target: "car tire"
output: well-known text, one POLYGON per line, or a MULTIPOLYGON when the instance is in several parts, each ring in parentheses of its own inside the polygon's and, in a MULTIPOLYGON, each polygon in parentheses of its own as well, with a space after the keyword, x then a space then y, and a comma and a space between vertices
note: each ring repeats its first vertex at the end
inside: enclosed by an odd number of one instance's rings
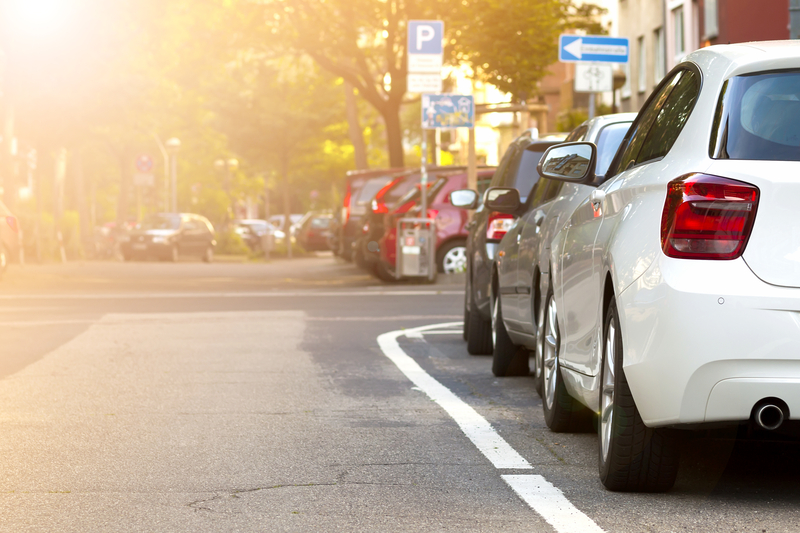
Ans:
POLYGON ((208 246, 205 250, 203 255, 202 258, 203 262, 208 263, 212 263, 214 258, 214 253, 213 248, 212 246, 208 246))
POLYGON ((177 244, 174 244, 170 249, 168 257, 168 260, 172 262, 178 262, 180 258, 180 255, 179 250, 177 244))
POLYGON ((470 307, 467 314, 467 350, 470 355, 493 355, 493 350, 492 326, 491 319, 485 320, 481 315, 478 309, 475 308, 470 297, 470 307))
POLYGON ((468 335, 470 300, 470 292, 471 290, 469 282, 469 271, 467 271, 467 278, 465 284, 464 309, 464 317, 462 327, 462 337, 464 341, 468 341, 468 335))
POLYGON ((383 261, 379 260, 374 264, 373 270, 377 278, 382 281, 392 283, 397 281, 395 273, 386 266, 383 261))
POLYGON ((467 261, 467 257, 466 242, 462 240, 456 240, 446 244, 437 251, 437 268, 439 273, 448 274, 462 272, 466 271, 467 261))
POLYGON ((492 299, 492 323, 493 351, 492 372, 495 377, 527 376, 530 372, 529 365, 529 353, 525 348, 514 344, 508 333, 503 321, 502 312, 501 297, 499 294, 492 299))
POLYGON ((544 314, 544 329, 542 333, 541 349, 543 366, 542 371, 542 402, 545 420, 548 427, 555 432, 571 432, 592 431, 593 413, 569 394, 564 383, 559 362, 560 338, 557 316, 557 309, 551 285, 545 300, 544 314))
POLYGON ((680 447, 675 431, 665 428, 648 428, 642 420, 627 382, 622 363, 623 353, 622 337, 616 304, 613 299, 608 306, 604 328, 604 341, 600 388, 601 408, 598 431, 599 469, 601 481, 606 488, 614 491, 662 492, 670 489, 674 484, 678 472, 680 447))

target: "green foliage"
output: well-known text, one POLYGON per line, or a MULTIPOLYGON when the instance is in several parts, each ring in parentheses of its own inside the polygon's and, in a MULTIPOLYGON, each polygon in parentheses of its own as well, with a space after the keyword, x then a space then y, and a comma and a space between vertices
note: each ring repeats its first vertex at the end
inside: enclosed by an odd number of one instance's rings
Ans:
POLYGON ((583 109, 569 109, 558 114, 557 119, 557 131, 562 132, 569 132, 571 131, 588 119, 588 113, 583 109))
POLYGON ((251 252, 239 234, 232 229, 216 231, 216 236, 217 244, 215 249, 215 253, 223 255, 247 255, 251 252))

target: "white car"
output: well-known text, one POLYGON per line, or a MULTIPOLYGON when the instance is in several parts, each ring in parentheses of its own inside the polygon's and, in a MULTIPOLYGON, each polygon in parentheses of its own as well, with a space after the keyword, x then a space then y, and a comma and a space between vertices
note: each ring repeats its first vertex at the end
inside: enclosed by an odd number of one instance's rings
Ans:
POLYGON ((800 180, 800 41, 785 41, 716 46, 695 51, 669 73, 651 96, 632 125, 601 184, 594 181, 596 149, 592 143, 574 143, 552 147, 540 162, 540 173, 548 178, 597 186, 574 211, 551 242, 548 295, 543 300, 544 319, 541 350, 545 369, 543 404, 547 423, 555 431, 569 431, 590 412, 599 413, 599 456, 601 481, 612 490, 660 491, 672 487, 678 468, 677 429, 696 429, 723 424, 747 424, 765 431, 778 428, 785 421, 800 418, 800 180))

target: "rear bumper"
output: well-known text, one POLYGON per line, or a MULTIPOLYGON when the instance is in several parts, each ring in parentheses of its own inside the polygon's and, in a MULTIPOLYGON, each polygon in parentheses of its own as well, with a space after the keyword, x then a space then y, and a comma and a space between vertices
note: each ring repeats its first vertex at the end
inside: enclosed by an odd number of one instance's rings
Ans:
POLYGON ((652 426, 747 421, 754 405, 763 398, 778 398, 788 404, 791 420, 800 418, 800 290, 771 286, 758 279, 741 259, 730 261, 699 261, 672 259, 661 255, 640 278, 618 296, 624 348, 624 370, 644 423, 652 426))

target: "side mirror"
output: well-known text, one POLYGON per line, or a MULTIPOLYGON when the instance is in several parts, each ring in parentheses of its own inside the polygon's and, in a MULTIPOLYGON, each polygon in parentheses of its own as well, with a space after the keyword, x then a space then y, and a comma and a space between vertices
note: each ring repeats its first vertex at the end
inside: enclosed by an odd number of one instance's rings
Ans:
POLYGON ((537 170, 541 176, 554 180, 585 184, 592 184, 595 180, 595 169, 597 154, 597 148, 593 143, 587 142, 563 143, 552 147, 545 152, 537 166, 537 170))
POLYGON ((489 210, 508 214, 517 215, 522 205, 519 192, 516 188, 490 188, 485 192, 484 206, 489 210))
POLYGON ((452 191, 449 196, 451 205, 461 208, 470 209, 477 209, 479 197, 475 191, 468 189, 452 191))

